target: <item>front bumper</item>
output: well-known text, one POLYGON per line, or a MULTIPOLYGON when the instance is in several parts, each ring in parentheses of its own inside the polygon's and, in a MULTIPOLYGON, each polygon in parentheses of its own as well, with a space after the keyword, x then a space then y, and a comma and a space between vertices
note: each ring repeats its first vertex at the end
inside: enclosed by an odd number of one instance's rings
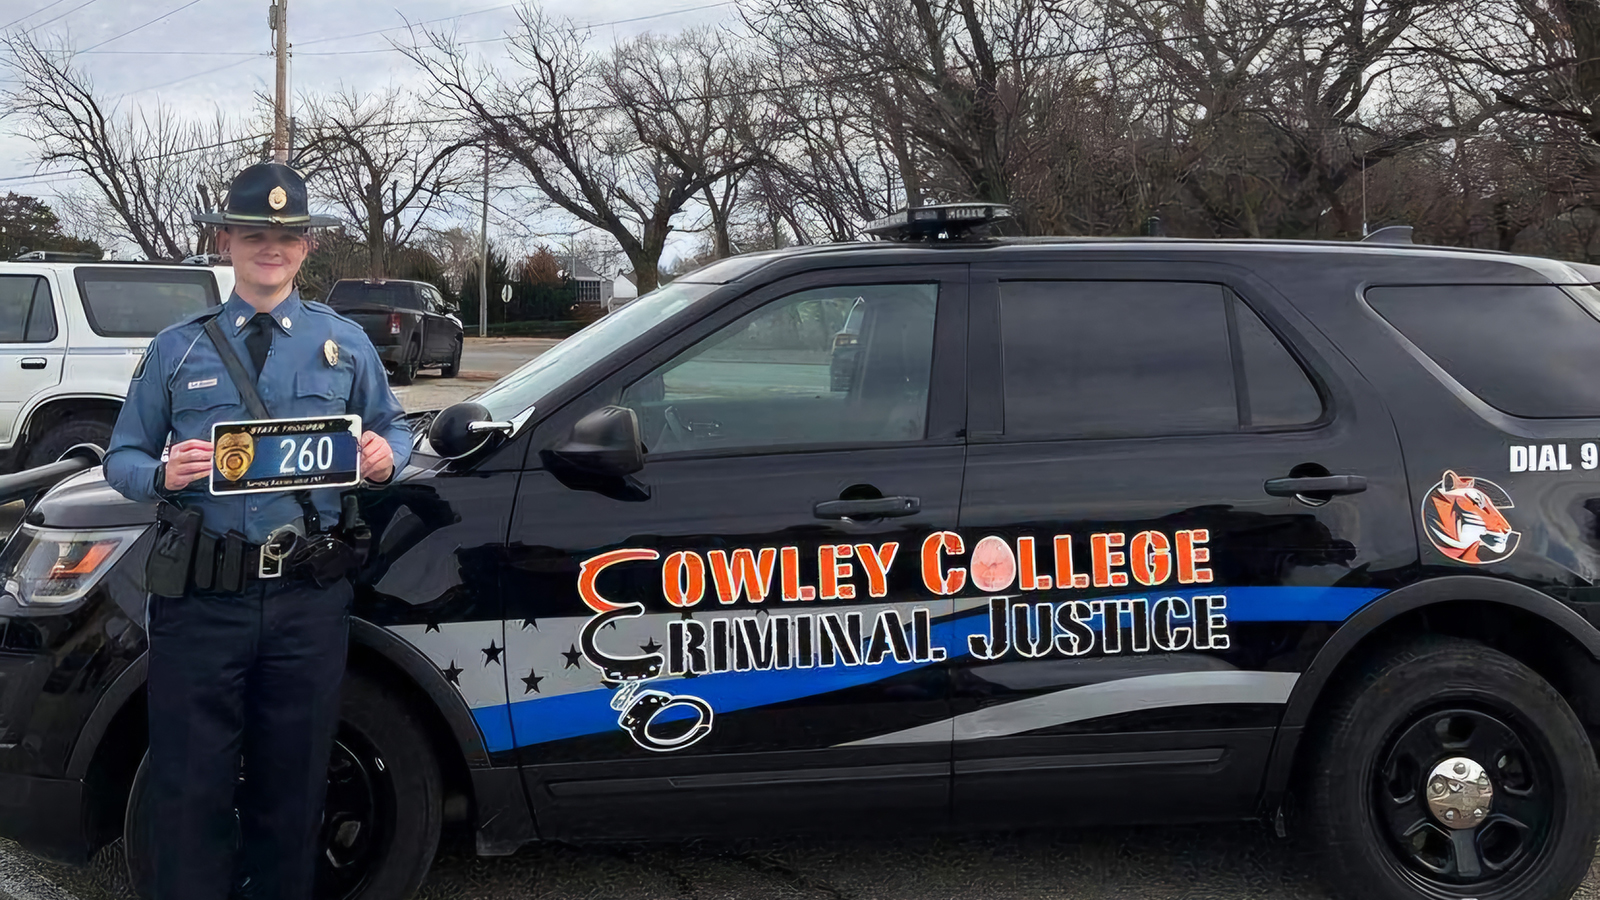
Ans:
POLYGON ((27 850, 68 863, 81 864, 87 861, 88 842, 83 813, 84 784, 81 780, 38 777, 0 772, 0 834, 16 841, 27 850))

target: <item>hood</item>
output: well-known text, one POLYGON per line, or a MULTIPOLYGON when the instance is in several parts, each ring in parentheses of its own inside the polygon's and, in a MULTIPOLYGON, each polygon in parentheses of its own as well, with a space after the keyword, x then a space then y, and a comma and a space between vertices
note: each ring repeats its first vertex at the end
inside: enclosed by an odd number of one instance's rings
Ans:
POLYGON ((72 476, 56 485, 27 512, 25 519, 29 524, 60 528, 96 528, 129 526, 154 523, 156 505, 130 501, 105 483, 102 467, 95 467, 72 476))

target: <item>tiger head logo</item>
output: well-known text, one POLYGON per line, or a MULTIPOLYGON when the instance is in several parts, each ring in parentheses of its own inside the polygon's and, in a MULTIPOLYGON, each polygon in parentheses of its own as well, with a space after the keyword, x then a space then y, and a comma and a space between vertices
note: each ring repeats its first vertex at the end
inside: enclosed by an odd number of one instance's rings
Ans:
POLYGON ((1424 498, 1421 511, 1425 530, 1431 542, 1440 552, 1457 561, 1477 565, 1497 562, 1511 555, 1519 544, 1520 532, 1513 530, 1502 511, 1514 507, 1509 495, 1496 484, 1485 479, 1463 477, 1447 469, 1438 483, 1430 489, 1424 498))

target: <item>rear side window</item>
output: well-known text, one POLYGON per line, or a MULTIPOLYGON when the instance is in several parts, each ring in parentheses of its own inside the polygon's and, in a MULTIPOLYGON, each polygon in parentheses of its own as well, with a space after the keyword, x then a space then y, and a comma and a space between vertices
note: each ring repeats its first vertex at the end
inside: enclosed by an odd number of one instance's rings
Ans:
POLYGON ((363 282, 340 282, 335 285, 328 297, 328 305, 337 310, 343 310, 366 306, 411 309, 422 309, 422 303, 415 286, 404 283, 390 283, 374 284, 363 282))
POLYGON ((1536 418, 1600 417, 1600 318, 1559 287, 1544 285, 1518 286, 1435 286, 1370 288, 1365 295, 1370 306, 1461 385, 1488 404, 1511 415, 1536 418))
POLYGON ((83 266, 76 270, 75 277, 89 323, 96 334, 107 337, 152 337, 163 329, 220 302, 214 277, 208 270, 147 269, 83 266))
POLYGON ((1215 432, 1309 423, 1321 417, 1321 402, 1308 377, 1278 339, 1244 303, 1220 285, 1193 283, 1080 282, 1007 282, 1001 286, 1005 434, 1011 438, 1126 437, 1215 432))
POLYGON ((1319 395, 1302 368, 1279 339, 1241 299, 1232 295, 1231 300, 1238 343, 1240 407, 1243 425, 1261 427, 1286 426, 1310 423, 1320 418, 1323 409, 1319 395))
POLYGON ((39 343, 53 341, 58 334, 51 294, 46 280, 40 276, 0 275, 0 343, 39 343))

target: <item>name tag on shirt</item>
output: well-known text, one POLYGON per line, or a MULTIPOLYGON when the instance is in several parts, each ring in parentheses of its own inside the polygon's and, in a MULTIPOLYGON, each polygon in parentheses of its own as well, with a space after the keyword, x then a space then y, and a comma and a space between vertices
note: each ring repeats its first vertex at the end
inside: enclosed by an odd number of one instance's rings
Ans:
POLYGON ((361 418, 357 415, 217 423, 212 429, 213 465, 210 477, 210 492, 214 495, 289 491, 311 488, 340 488, 356 486, 360 481, 360 451, 361 418))

